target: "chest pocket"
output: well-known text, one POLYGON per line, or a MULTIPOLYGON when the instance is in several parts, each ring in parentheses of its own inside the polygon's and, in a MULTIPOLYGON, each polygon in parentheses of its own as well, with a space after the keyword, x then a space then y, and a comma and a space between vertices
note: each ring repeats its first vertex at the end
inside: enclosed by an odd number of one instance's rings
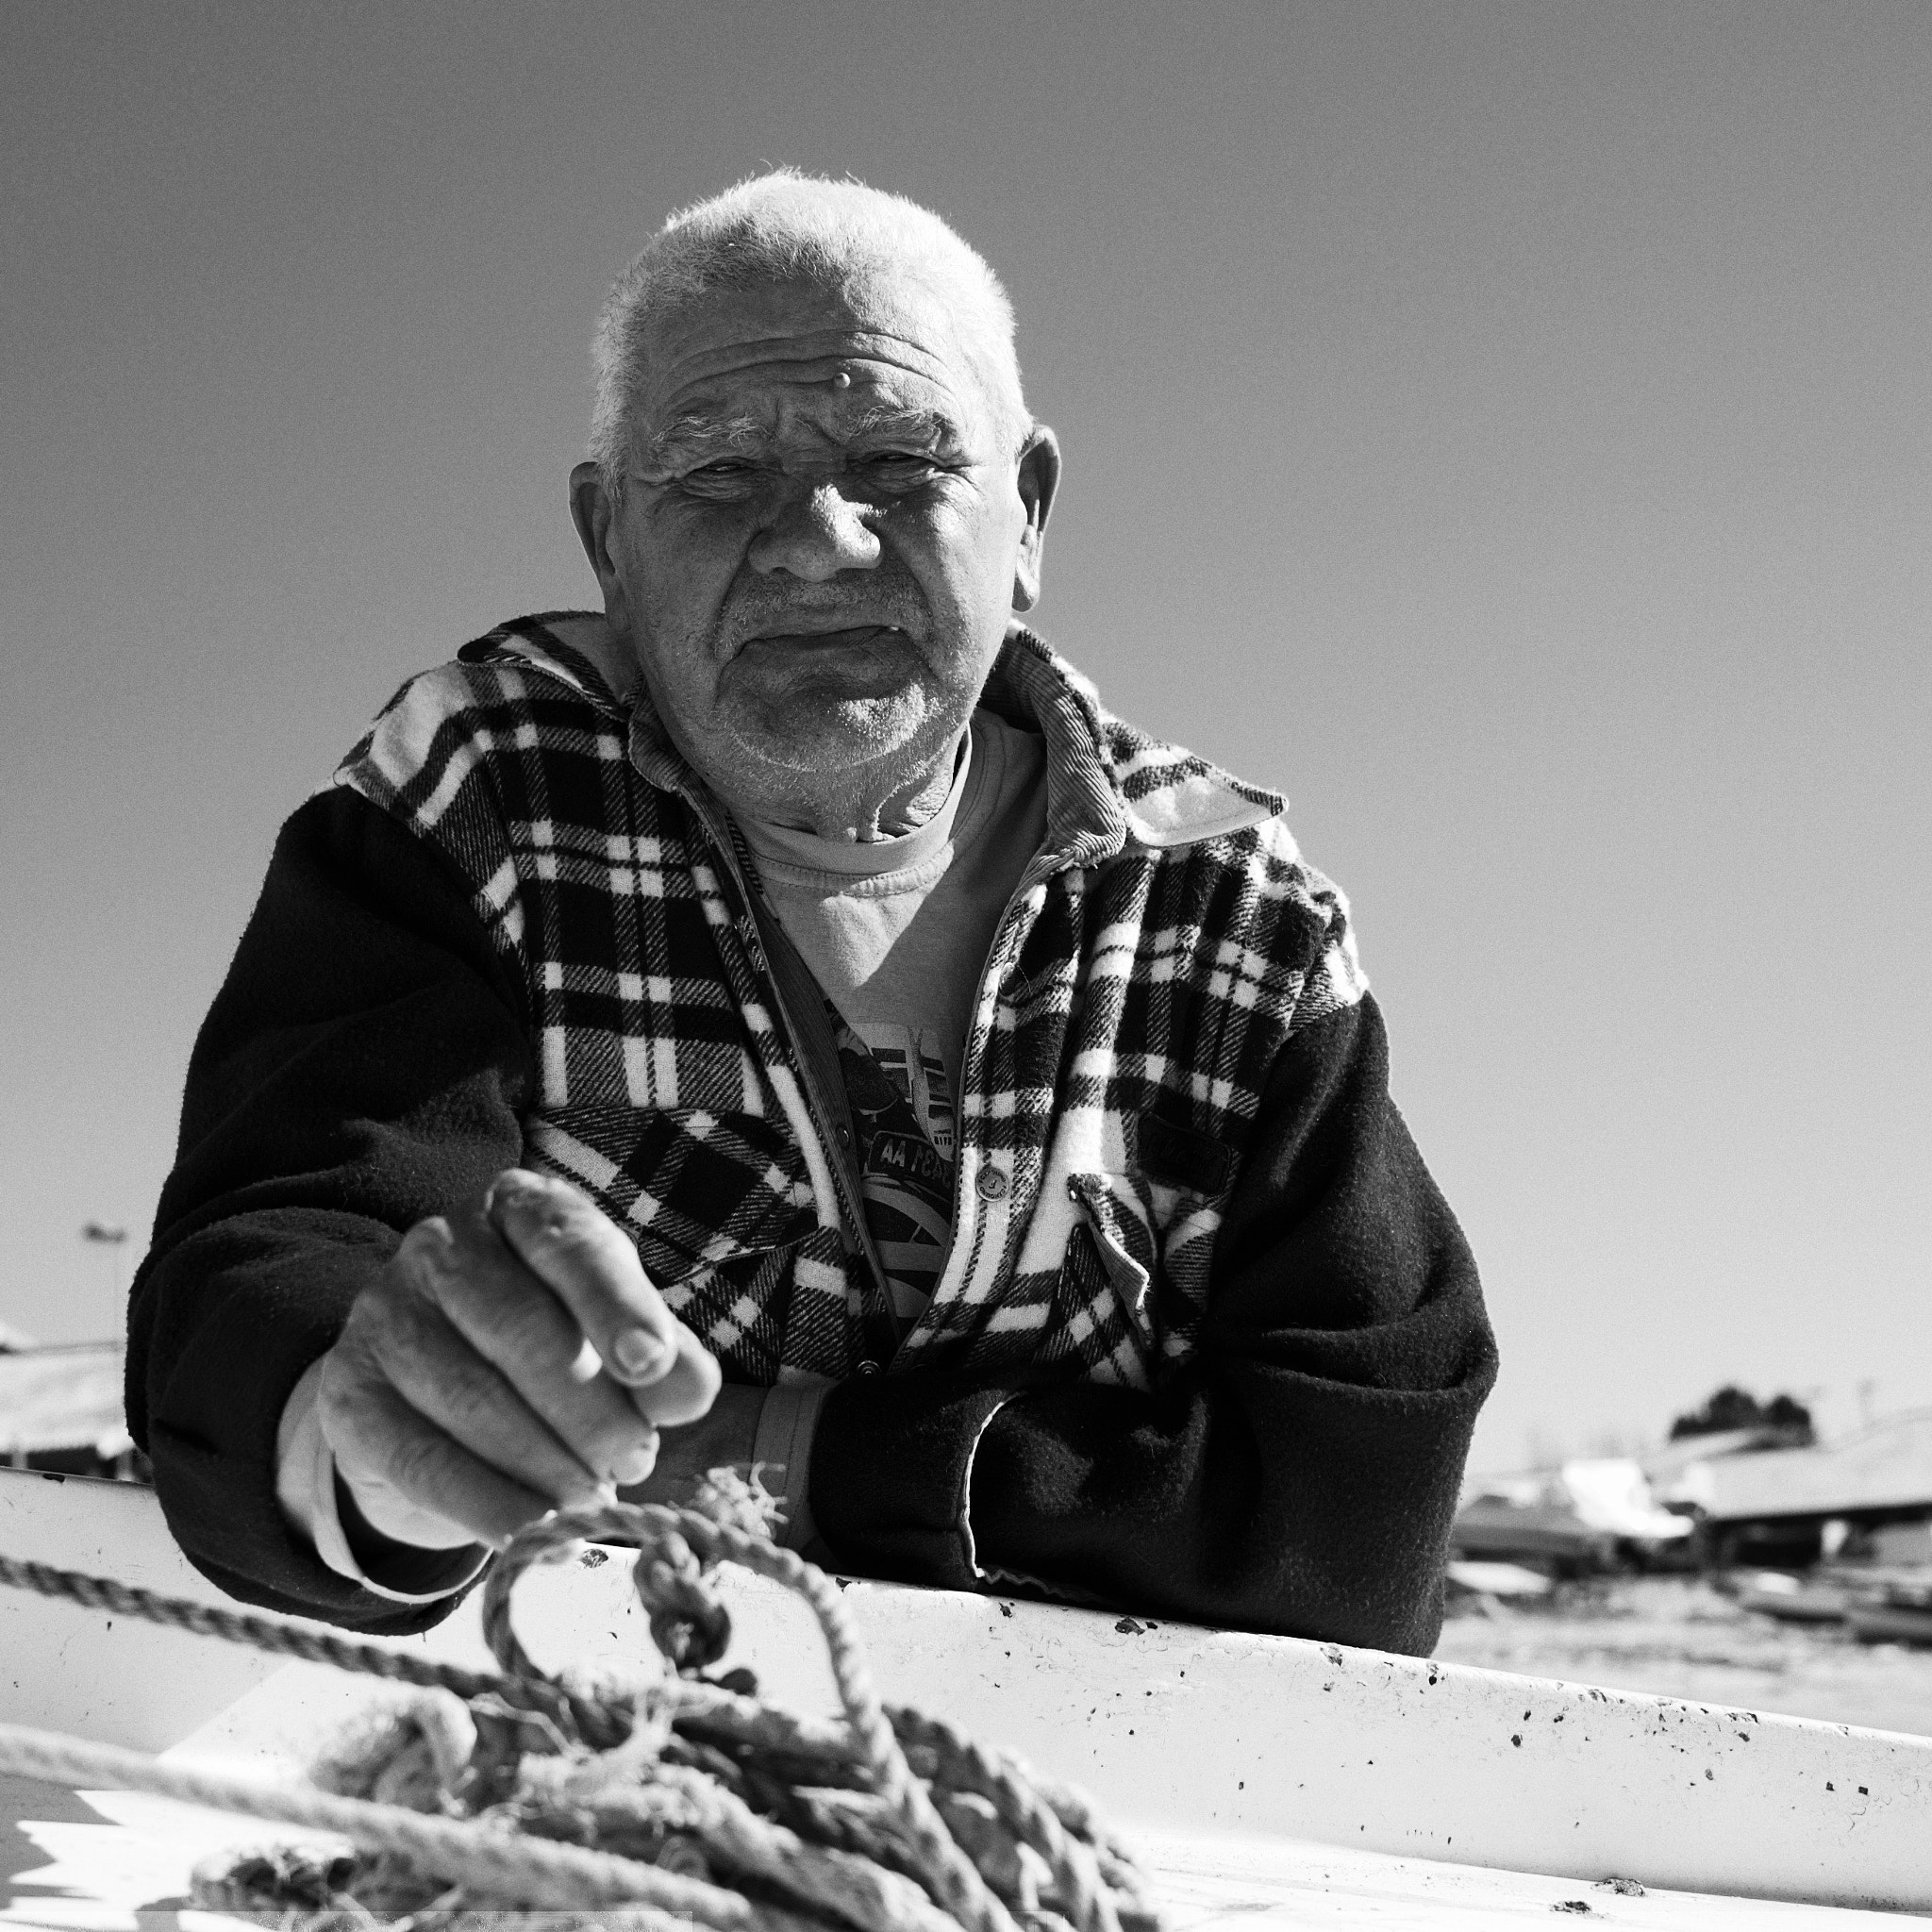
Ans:
POLYGON ((1194 1354, 1207 1304, 1209 1265, 1224 1189, 1210 1192, 1143 1174, 1089 1173, 1070 1174, 1067 1188, 1077 1213, 1056 1290, 1056 1318, 1049 1354, 1087 1379, 1144 1388, 1194 1354))
POLYGON ((800 1241, 816 1224, 803 1153, 782 1124, 760 1116, 695 1108, 640 1108, 594 1105, 548 1108, 526 1122, 525 1138, 535 1158, 581 1187, 636 1242, 645 1268, 659 1287, 800 1241))

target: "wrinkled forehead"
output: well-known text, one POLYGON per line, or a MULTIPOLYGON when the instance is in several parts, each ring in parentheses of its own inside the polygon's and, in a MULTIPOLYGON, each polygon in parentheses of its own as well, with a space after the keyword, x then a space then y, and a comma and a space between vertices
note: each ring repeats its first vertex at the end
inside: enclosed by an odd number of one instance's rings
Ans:
POLYGON ((950 420, 959 435, 970 437, 990 419, 990 403, 948 308, 935 293, 903 277, 835 290, 792 281, 707 291, 658 320, 648 338, 635 425, 641 443, 647 445, 676 426, 705 423, 767 421, 773 428, 804 416, 829 427, 901 408, 950 420))

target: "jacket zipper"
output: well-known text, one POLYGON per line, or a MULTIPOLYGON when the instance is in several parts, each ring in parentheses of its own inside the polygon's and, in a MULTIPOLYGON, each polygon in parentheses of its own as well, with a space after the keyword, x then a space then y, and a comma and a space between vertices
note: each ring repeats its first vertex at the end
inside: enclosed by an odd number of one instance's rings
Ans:
MULTIPOLYGON (((842 1213, 856 1233, 867 1262, 874 1293, 887 1317, 896 1350, 909 1328, 894 1308, 883 1262, 863 1210, 863 1200, 847 1106, 833 1108, 816 1074, 810 1042, 830 1033, 824 1021, 822 995, 803 1024, 789 1008, 783 976, 775 970, 735 825, 714 819, 706 793, 680 787, 680 792, 709 836, 744 904, 755 964, 772 992, 780 1022, 792 1042, 808 1111, 842 1213), (846 1140, 825 1131, 826 1121, 845 1125, 846 1140), (803 1030, 816 1018, 815 1033, 803 1030)), ((975 1205, 969 1208, 963 1191, 965 1100, 985 1048, 976 1018, 988 980, 996 969, 1004 978, 1015 909, 1033 886, 1058 874, 1070 862, 1062 853, 1030 860, 1004 908, 980 972, 961 1067, 958 1137, 952 1182, 951 1226, 955 1253, 962 1231, 972 1238, 962 1280, 971 1280, 985 1227, 975 1205)), ((774 916, 777 939, 796 957, 774 916)))
MULTIPOLYGON (((836 1049, 823 1013, 823 996, 802 1018, 791 1009, 785 980, 774 958, 778 948, 768 945, 758 900, 747 875, 735 827, 715 822, 705 798, 686 790, 682 795, 704 825, 733 881, 744 907, 753 962, 773 996, 781 1025, 791 1041, 811 1124, 841 1212, 865 1256, 876 1303, 883 1310, 896 1348, 906 1329, 894 1307, 881 1256, 863 1211, 863 1200, 847 1106, 834 1107, 819 1076, 813 1046, 823 1047, 836 1066, 836 1049)), ((791 942, 774 922, 774 937, 788 949, 791 942)), ((870 1372, 862 1361, 859 1373, 870 1372)))
MULTIPOLYGON (((974 1075, 984 1057, 984 1038, 979 1031, 977 1017, 989 978, 996 972, 1003 981, 1010 962, 1006 958, 1009 930, 1015 909, 1034 885, 1045 882, 1065 869, 1067 861, 1058 853, 1044 861, 1038 853, 1024 871, 997 922, 976 985, 968 1036, 962 1053, 956 1155, 963 1157, 966 1126, 965 1095, 973 1090, 974 1075)), ((961 1214, 968 1209, 963 1189, 964 1158, 956 1158, 953 1167, 951 1224, 956 1250, 962 1227, 961 1214)), ((961 1280, 970 1281, 977 1265, 984 1224, 975 1206, 972 1209, 971 1244, 961 1280)))

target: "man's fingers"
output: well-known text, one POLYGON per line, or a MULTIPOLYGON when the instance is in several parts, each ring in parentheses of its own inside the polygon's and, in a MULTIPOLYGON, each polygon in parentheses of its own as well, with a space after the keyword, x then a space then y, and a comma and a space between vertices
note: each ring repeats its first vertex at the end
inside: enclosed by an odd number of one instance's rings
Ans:
POLYGON ((648 1279, 632 1243, 589 1199, 568 1184, 522 1170, 508 1170, 494 1181, 485 1207, 489 1219, 522 1260, 568 1307, 612 1377, 628 1385, 635 1412, 660 1427, 691 1423, 709 1411, 723 1379, 719 1364, 698 1338, 672 1314, 648 1279))
MULTIPOLYGON (((361 1317, 344 1338, 364 1372, 349 1378, 351 1389, 383 1382, 420 1417, 502 1474, 554 1505, 595 1501, 615 1472, 590 1466, 525 1399, 505 1374, 476 1351, 426 1293, 403 1291, 355 1312, 361 1317)), ((636 1420, 627 1417, 624 1424, 632 1442, 644 1446, 636 1420)), ((632 1457, 618 1479, 631 1481, 632 1457)), ((387 1409, 371 1418, 380 1425, 387 1409)))
POLYGON ((337 1351, 343 1358, 340 1398, 325 1406, 325 1425, 346 1478, 398 1521, 419 1510, 496 1539, 550 1506, 584 1503, 645 1480, 657 1459, 658 1428, 687 1424, 710 1410, 722 1378, 717 1361, 652 1289, 628 1238, 575 1190, 515 1169, 501 1176, 484 1210, 420 1223, 408 1233, 379 1288, 358 1298, 337 1351), (649 1371, 612 1374, 627 1331, 644 1335, 649 1371))
MULTIPOLYGON (((560 1300, 532 1275, 491 1224, 478 1218, 454 1234, 440 1221, 422 1223, 408 1234, 397 1260, 421 1290, 416 1299, 432 1301, 475 1353, 490 1362, 590 1471, 621 1484, 641 1480, 656 1454, 647 1422, 632 1405, 628 1391, 610 1378, 560 1300)), ((398 1313, 391 1325, 406 1325, 398 1313)), ((406 1347, 417 1338, 400 1338, 406 1347)))
POLYGON ((325 1384, 324 1424, 341 1474, 375 1530, 411 1541, 408 1509, 395 1510, 382 1500, 391 1495, 424 1512, 457 1524, 473 1539, 501 1547, 520 1527, 548 1512, 552 1501, 495 1468, 441 1430, 385 1382, 358 1378, 354 1391, 337 1396, 336 1428, 330 1428, 330 1403, 325 1384))
POLYGON ((631 1390, 629 1397, 638 1413, 659 1427, 674 1427, 695 1421, 710 1411, 722 1383, 722 1372, 716 1359, 691 1330, 678 1322, 676 1352, 671 1367, 660 1379, 647 1387, 631 1390))
POLYGON ((498 1174, 486 1198, 484 1212, 518 1257, 565 1304, 613 1378, 635 1388, 648 1386, 669 1374, 677 1359, 678 1325, 648 1279, 633 1243, 588 1198, 567 1183, 519 1168, 498 1174))

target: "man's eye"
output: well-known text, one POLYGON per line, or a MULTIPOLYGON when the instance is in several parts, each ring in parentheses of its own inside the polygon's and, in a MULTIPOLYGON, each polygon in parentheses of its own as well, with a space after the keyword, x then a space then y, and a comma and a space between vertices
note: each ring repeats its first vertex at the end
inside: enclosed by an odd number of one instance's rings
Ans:
POLYGON ((924 475, 936 467, 935 459, 929 453, 909 451, 880 451, 870 453, 859 459, 859 467, 863 473, 889 479, 924 475))
POLYGON ((705 496, 735 495, 742 493, 754 485, 757 475, 756 465, 740 459, 719 459, 685 473, 680 481, 687 491, 705 496))

